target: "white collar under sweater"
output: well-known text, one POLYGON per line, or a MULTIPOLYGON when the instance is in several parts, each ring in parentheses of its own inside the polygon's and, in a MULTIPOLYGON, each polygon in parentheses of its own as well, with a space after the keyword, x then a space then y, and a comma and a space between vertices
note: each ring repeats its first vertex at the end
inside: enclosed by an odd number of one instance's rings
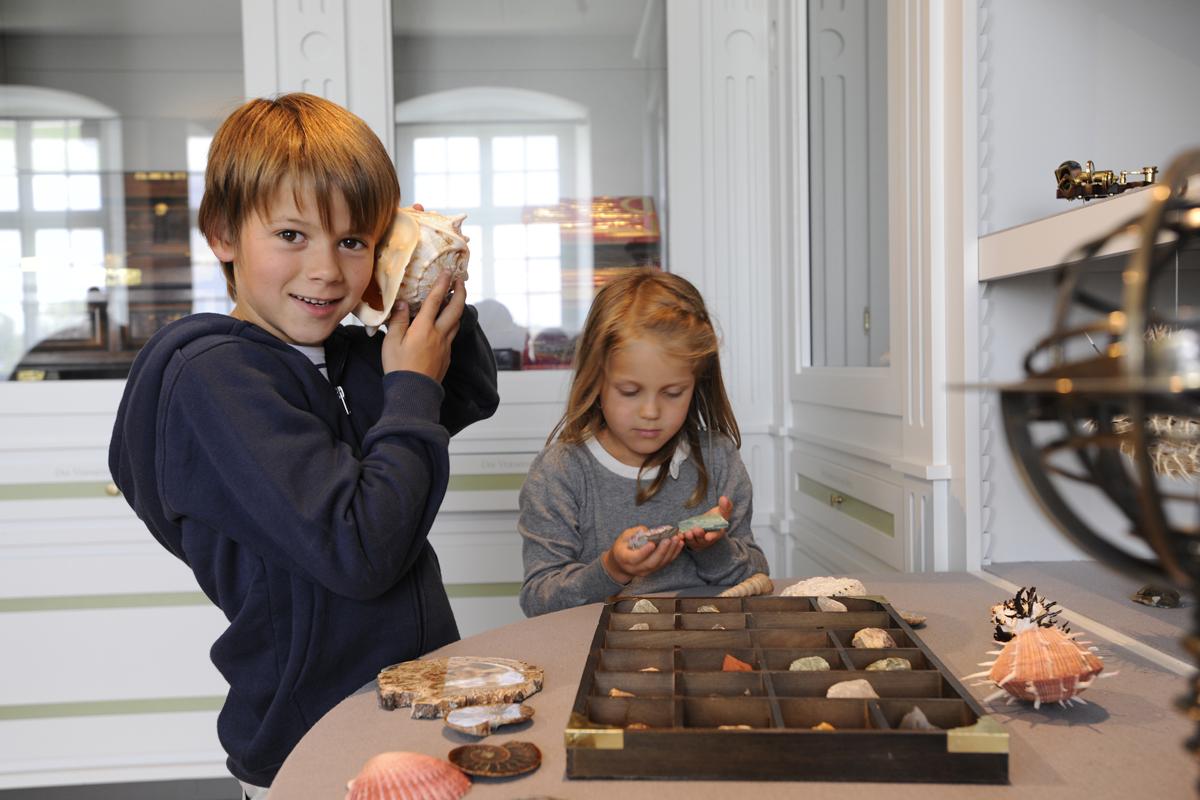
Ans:
MULTIPOLYGON (((587 440, 586 447, 600 465, 618 476, 636 480, 639 476, 640 468, 622 463, 605 449, 595 436, 587 440)), ((685 440, 681 440, 671 458, 668 468, 668 472, 671 478, 678 479, 680 466, 690 455, 690 447, 685 440)))

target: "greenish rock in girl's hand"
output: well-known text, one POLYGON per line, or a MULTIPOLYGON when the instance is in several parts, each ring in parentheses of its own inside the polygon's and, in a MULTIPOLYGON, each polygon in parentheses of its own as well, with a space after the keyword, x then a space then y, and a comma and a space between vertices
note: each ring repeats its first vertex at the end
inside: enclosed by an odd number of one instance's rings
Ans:
POLYGON ((697 528, 706 531, 710 531, 723 530, 729 528, 729 523, 724 517, 719 514, 713 513, 707 513, 701 515, 690 517, 679 522, 676 527, 681 531, 688 531, 697 528))

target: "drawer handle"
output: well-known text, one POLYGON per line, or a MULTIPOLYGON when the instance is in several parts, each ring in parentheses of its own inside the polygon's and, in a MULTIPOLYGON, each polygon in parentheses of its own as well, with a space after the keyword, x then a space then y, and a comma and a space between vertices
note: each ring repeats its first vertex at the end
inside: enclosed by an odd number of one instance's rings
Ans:
POLYGON ((839 506, 844 503, 846 498, 839 494, 834 493, 830 494, 829 501, 831 506, 839 506))
POLYGON ((116 497, 121 495, 121 491, 114 482, 108 482, 105 487, 105 493, 112 497, 116 497))

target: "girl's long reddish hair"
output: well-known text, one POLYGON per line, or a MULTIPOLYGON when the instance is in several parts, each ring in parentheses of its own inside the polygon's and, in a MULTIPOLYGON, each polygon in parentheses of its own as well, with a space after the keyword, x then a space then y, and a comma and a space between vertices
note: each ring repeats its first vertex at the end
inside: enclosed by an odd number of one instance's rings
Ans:
POLYGON ((718 339, 700 292, 684 278, 652 269, 635 269, 607 283, 596 295, 575 349, 573 377, 566 411, 548 438, 570 443, 581 443, 598 434, 605 424, 599 401, 609 357, 632 340, 650 338, 672 355, 690 363, 696 384, 684 426, 662 448, 645 458, 641 471, 660 468, 648 487, 639 483, 636 502, 641 504, 657 493, 668 475, 669 461, 681 439, 687 441, 700 478, 686 505, 695 506, 706 496, 709 478, 700 439, 701 431, 728 436, 740 448, 740 432, 724 387, 720 368, 718 339))

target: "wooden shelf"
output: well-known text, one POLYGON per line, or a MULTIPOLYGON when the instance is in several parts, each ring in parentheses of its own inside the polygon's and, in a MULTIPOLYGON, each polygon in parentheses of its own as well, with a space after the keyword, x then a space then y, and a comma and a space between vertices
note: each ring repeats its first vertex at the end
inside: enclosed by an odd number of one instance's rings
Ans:
MULTIPOLYGON (((1141 187, 1110 198, 1087 201, 1085 205, 1077 205, 1058 214, 981 237, 979 243, 979 281, 990 281, 1052 269, 1067 261, 1080 246, 1099 237, 1119 224, 1144 212, 1149 204, 1151 187, 1141 187)), ((1111 255, 1128 252, 1136 246, 1136 236, 1115 237, 1099 255, 1111 255)))

